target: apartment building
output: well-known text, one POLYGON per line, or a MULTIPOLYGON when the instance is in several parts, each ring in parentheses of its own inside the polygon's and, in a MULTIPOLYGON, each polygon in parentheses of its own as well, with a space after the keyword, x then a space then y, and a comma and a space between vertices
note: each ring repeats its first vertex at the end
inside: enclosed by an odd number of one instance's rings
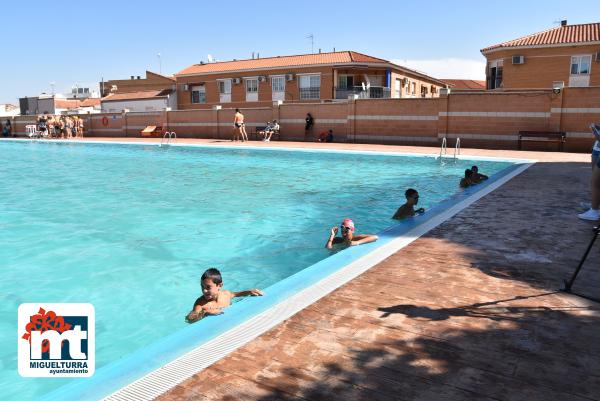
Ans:
POLYGON ((600 23, 569 25, 565 19, 560 26, 484 48, 480 51, 487 58, 486 75, 486 83, 487 89, 551 88, 564 86, 573 87, 587 87, 600 85, 600 23))
POLYGON ((344 100, 351 96, 363 98, 374 98, 435 97, 439 96, 439 89, 447 86, 444 82, 419 72, 394 64, 389 61, 353 51, 340 51, 334 52, 236 60, 221 62, 195 64, 175 74, 177 88, 178 110, 210 108, 214 105, 225 105, 229 107, 270 106, 274 101, 305 102, 344 100))

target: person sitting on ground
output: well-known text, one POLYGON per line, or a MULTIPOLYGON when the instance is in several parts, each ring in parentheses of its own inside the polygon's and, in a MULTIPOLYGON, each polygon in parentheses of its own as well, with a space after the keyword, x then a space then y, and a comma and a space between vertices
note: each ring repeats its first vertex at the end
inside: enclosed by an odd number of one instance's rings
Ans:
POLYGON ((232 299, 236 297, 255 296, 262 296, 263 292, 258 289, 253 289, 237 292, 228 291, 223 289, 223 283, 222 276, 219 270, 215 268, 209 268, 203 274, 200 281, 203 295, 196 300, 191 311, 186 315, 186 320, 190 323, 197 321, 208 315, 217 315, 223 313, 223 309, 231 305, 232 299))
POLYGON ((416 214, 421 214, 425 212, 425 208, 414 209, 418 202, 419 196, 418 192, 414 188, 410 188, 405 191, 406 203, 399 207, 395 213, 392 218, 397 220, 401 220, 410 217, 412 217, 416 214))
POLYGON ((478 167, 475 165, 471 167, 472 173, 473 171, 472 179, 474 183, 478 183, 482 181, 487 180, 489 177, 487 175, 481 174, 478 172, 478 167))
POLYGON ((466 169, 464 178, 461 179, 460 184, 459 184, 461 188, 466 188, 472 185, 473 185, 477 183, 473 180, 473 171, 470 169, 466 169))
POLYGON ((334 245, 340 244, 344 246, 354 246, 373 242, 377 240, 379 236, 367 234, 355 234, 355 227, 353 221, 347 218, 343 220, 340 227, 341 233, 341 237, 337 237, 338 227, 331 228, 329 238, 326 244, 326 249, 332 249, 334 245))
POLYGON ((329 143, 333 142, 333 129, 332 131, 331 129, 326 132, 321 133, 317 139, 317 142, 325 142, 329 143))

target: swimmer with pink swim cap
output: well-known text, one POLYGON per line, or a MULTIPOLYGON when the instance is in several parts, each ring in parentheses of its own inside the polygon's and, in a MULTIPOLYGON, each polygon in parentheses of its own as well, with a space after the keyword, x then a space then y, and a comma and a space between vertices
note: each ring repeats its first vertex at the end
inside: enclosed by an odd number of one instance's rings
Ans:
POLYGON ((334 245, 338 244, 346 246, 354 246, 376 241, 379 236, 367 234, 356 234, 354 222, 351 219, 347 218, 342 221, 340 228, 336 227, 331 228, 330 235, 326 245, 326 249, 332 249, 334 245), (341 231, 341 237, 337 237, 337 233, 341 231))

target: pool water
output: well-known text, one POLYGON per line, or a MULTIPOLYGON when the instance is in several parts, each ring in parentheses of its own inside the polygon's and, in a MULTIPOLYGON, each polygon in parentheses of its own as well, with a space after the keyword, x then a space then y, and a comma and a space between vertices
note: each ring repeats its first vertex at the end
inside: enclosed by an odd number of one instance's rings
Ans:
POLYGON ((482 172, 491 176, 512 164, 507 162, 457 160, 442 162, 430 157, 296 151, 95 144, 24 142, 0 142, 3 169, 0 187, 0 386, 3 390, 2 399, 33 399, 67 382, 71 379, 24 379, 17 374, 17 306, 24 302, 90 302, 96 310, 96 370, 185 326, 184 317, 200 294, 199 277, 207 267, 217 267, 223 272, 225 289, 265 288, 332 254, 324 248, 331 226, 337 226, 345 216, 354 219, 357 233, 376 233, 395 223, 390 217, 404 200, 404 190, 412 186, 420 191, 420 206, 427 208, 459 191, 458 182, 465 169, 476 163, 482 172))

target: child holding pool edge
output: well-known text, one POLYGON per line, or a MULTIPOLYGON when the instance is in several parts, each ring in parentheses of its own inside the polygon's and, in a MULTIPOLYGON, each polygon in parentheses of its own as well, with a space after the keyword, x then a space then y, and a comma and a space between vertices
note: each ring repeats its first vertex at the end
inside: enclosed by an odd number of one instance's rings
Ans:
POLYGON ((342 244, 346 246, 354 246, 376 241, 379 237, 377 235, 363 234, 355 234, 355 229, 353 221, 347 218, 342 221, 342 222, 339 230, 337 226, 330 229, 330 235, 325 247, 328 249, 332 249, 334 244, 342 244), (336 236, 340 229, 341 231, 341 238, 336 236))
POLYGON ((223 313, 222 309, 231 305, 231 300, 236 297, 255 296, 263 296, 262 290, 257 289, 253 289, 237 292, 228 291, 223 289, 223 282, 221 274, 219 270, 215 268, 209 268, 202 275, 200 280, 203 295, 196 300, 192 309, 185 318, 188 323, 192 323, 197 321, 208 315, 217 315, 223 313))

